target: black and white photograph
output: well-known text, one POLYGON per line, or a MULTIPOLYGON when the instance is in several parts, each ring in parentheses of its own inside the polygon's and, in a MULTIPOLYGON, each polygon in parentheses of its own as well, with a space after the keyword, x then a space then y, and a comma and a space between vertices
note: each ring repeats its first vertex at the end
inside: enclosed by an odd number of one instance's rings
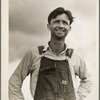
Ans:
POLYGON ((7 49, 8 54, 7 79, 8 84, 7 88, 8 94, 8 100, 99 100, 99 79, 98 50, 98 46, 99 42, 98 35, 99 37, 98 24, 98 0, 41 0, 8 0, 8 33, 4 34, 8 37, 8 51, 7 49))

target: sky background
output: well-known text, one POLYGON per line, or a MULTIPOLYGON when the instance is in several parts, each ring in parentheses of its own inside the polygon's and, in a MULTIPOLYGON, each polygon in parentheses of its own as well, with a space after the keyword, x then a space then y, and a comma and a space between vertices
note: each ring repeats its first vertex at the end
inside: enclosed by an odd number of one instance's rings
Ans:
MULTIPOLYGON (((71 26, 72 28, 65 41, 69 47, 71 47, 80 52, 83 57, 85 60, 87 65, 90 69, 90 70, 93 75, 94 82, 93 87, 93 91, 90 96, 89 95, 90 100, 98 100, 98 64, 97 53, 98 47, 97 49, 98 43, 98 19, 98 12, 97 8, 98 4, 97 5, 97 0, 9 0, 9 76, 11 75, 14 70, 29 48, 40 45, 47 44, 47 43, 50 39, 50 33, 47 28, 47 18, 50 12, 56 8, 59 7, 63 7, 66 9, 71 11, 73 16, 75 17, 74 21, 71 26)), ((27 83, 29 81, 26 81, 26 85, 27 83)))

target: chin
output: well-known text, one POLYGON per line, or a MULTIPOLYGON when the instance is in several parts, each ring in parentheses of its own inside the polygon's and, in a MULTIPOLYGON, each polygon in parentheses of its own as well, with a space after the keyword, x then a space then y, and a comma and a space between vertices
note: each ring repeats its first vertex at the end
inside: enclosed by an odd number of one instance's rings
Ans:
POLYGON ((63 40, 66 36, 56 36, 56 39, 59 40, 63 40))
POLYGON ((68 35, 66 34, 62 35, 57 35, 55 36, 59 39, 62 39, 66 37, 68 35))

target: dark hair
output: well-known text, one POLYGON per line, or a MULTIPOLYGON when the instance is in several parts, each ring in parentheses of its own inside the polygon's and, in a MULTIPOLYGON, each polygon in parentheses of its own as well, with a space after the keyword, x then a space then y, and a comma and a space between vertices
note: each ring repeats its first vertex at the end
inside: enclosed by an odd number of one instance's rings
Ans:
POLYGON ((57 16, 62 14, 65 13, 68 17, 70 21, 70 24, 72 24, 74 18, 69 10, 65 10, 63 7, 59 7, 57 8, 50 13, 48 17, 48 23, 50 24, 51 19, 53 19, 57 17, 57 16))

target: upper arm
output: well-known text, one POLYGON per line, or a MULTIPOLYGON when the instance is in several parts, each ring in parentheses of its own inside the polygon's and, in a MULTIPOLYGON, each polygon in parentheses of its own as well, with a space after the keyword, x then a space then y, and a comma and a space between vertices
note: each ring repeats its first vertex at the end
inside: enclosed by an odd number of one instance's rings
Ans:
POLYGON ((74 66, 75 74, 82 80, 88 79, 91 75, 91 74, 89 70, 88 66, 87 66, 85 61, 80 54, 76 52, 75 57, 75 68, 74 66))

